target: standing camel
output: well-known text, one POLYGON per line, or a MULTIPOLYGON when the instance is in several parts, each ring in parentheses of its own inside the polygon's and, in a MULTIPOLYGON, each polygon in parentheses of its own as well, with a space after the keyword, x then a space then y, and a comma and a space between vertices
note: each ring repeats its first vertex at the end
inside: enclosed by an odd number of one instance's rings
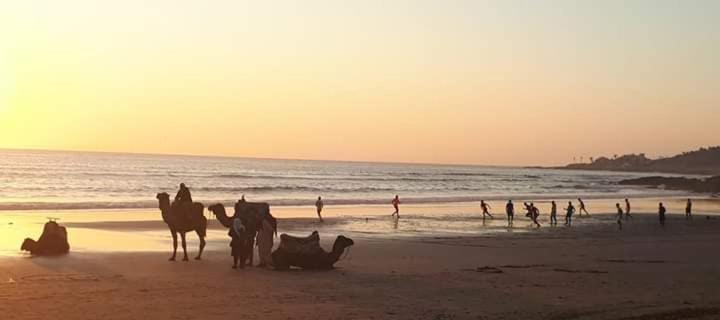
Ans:
MULTIPOLYGON (((269 214, 269 206, 267 203, 255 202, 248 202, 241 200, 235 204, 235 215, 239 216, 246 229, 248 239, 248 253, 249 265, 253 264, 254 249, 255 237, 257 233, 259 224, 262 216, 269 214)), ((216 217, 219 222, 228 229, 232 224, 232 218, 227 216, 224 206, 221 204, 216 204, 208 207, 208 208, 216 217)))
POLYGON ((198 202, 194 202, 190 204, 170 204, 170 194, 162 192, 157 194, 156 198, 158 199, 163 220, 169 227, 173 240, 173 254, 168 261, 175 261, 177 249, 177 234, 179 233, 181 237, 183 252, 184 254, 183 261, 188 261, 186 245, 186 232, 195 231, 200 239, 199 252, 195 259, 200 260, 206 243, 205 239, 207 226, 207 220, 204 215, 204 205, 198 202))

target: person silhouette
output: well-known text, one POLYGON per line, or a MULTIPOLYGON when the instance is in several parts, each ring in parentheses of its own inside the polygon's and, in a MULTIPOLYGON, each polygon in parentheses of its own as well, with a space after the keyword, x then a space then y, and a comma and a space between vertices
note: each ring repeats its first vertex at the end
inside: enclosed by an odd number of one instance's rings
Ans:
POLYGON ((393 202, 391 202, 393 206, 395 211, 393 212, 392 216, 397 216, 398 219, 400 217, 399 210, 399 206, 401 202, 400 203, 399 197, 397 194, 392 201, 393 202))
POLYGON ((509 227, 512 226, 514 218, 514 205, 512 201, 513 200, 508 200, 508 202, 506 205, 506 212, 508 221, 508 225, 509 227))
POLYGON ((687 220, 691 220, 692 218, 692 202, 688 197, 685 210, 686 218, 687 220))
POLYGON ((626 197, 625 202, 625 206, 626 210, 625 211, 625 219, 632 218, 631 213, 631 206, 629 201, 626 197))
POLYGON ((539 218, 540 212, 539 210, 531 201, 530 206, 530 216, 532 221, 536 226, 537 228, 541 227, 541 226, 538 221, 538 216, 539 218))
POLYGON ((566 210, 565 223, 566 226, 571 226, 572 220, 572 216, 575 212, 576 210, 571 201, 568 202, 568 207, 564 209, 566 210))
POLYGON ((319 217, 320 222, 323 222, 323 219, 321 213, 324 207, 324 204, 321 197, 319 196, 315 204, 318 217, 319 217))
POLYGON ((616 203, 617 215, 617 223, 620 231, 621 229, 622 231, 622 221, 624 212, 619 203, 616 203))
POLYGON ((485 203, 484 200, 481 200, 481 204, 480 205, 482 209, 483 219, 485 219, 485 215, 489 215, 491 219, 495 219, 489 211, 490 209, 491 208, 489 204, 485 203))
POLYGON ((532 220, 532 208, 530 204, 526 202, 523 202, 526 212, 527 211, 525 216, 531 218, 532 220))
POLYGON ((233 258, 233 263, 232 268, 236 270, 239 266, 242 270, 245 266, 245 262, 247 254, 246 242, 247 240, 247 231, 239 215, 235 214, 232 219, 232 224, 228 234, 231 238, 230 246, 231 248, 231 255, 233 258))
POLYGON ((188 189, 184 183, 181 183, 178 191, 175 198, 175 201, 179 203, 193 203, 192 198, 190 190, 188 189))
POLYGON ((551 207, 550 216, 551 226, 556 226, 557 224, 557 206, 555 200, 551 201, 551 207))
POLYGON ((659 203, 658 212, 660 225, 664 227, 666 218, 666 209, 663 204, 662 202, 659 203))
POLYGON ((578 198, 579 206, 578 212, 581 216, 583 211, 585 212, 587 216, 589 216, 589 212, 586 209, 585 203, 584 203, 582 199, 578 198))

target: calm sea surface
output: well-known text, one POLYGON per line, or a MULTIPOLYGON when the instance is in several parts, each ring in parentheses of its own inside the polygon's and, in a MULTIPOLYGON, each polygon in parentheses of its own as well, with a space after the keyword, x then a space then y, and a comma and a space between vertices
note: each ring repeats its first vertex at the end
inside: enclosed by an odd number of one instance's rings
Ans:
POLYGON ((184 182, 190 187, 194 199, 208 204, 215 202, 232 203, 244 194, 251 201, 267 201, 274 205, 311 205, 320 194, 328 204, 386 204, 395 194, 399 194, 404 203, 431 203, 476 201, 480 200, 572 198, 578 196, 593 198, 648 197, 678 194, 667 191, 620 186, 616 183, 622 179, 649 175, 645 173, 620 173, 476 166, 393 164, 207 157, 31 151, 16 151, 0 150, 0 210, 156 208, 155 194, 159 192, 175 193, 179 183, 184 182))

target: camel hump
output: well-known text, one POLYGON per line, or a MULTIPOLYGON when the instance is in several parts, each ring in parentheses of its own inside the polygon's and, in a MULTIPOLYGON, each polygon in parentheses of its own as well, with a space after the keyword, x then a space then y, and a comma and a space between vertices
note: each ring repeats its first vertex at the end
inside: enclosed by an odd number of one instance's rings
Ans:
POLYGON ((306 237, 297 237, 284 234, 280 236, 281 240, 280 247, 285 250, 289 253, 304 254, 313 254, 323 251, 319 243, 319 234, 316 230, 312 234, 306 237))
POLYGON ((251 213, 258 214, 264 214, 269 212, 270 208, 268 203, 262 202, 252 202, 240 201, 235 204, 235 211, 242 214, 247 214, 251 213))

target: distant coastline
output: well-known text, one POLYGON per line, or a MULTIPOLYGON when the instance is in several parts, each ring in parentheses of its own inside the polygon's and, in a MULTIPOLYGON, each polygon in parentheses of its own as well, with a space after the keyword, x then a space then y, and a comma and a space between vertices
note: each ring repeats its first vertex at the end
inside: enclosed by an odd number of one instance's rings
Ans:
POLYGON ((649 159, 643 153, 618 156, 611 158, 606 157, 590 158, 590 163, 574 163, 559 167, 552 167, 552 169, 583 170, 618 171, 623 172, 647 172, 662 173, 685 174, 715 176, 720 175, 720 146, 705 148, 701 148, 697 150, 683 153, 672 157, 656 159, 649 159))
POLYGON ((592 158, 590 163, 576 163, 552 169, 579 170, 586 170, 661 173, 693 175, 705 175, 710 177, 702 179, 691 177, 665 177, 656 175, 641 178, 625 179, 619 182, 619 185, 651 187, 668 190, 682 190, 703 193, 720 194, 720 146, 716 146, 683 153, 672 157, 657 159, 649 159, 643 154, 632 154, 620 156, 616 156, 611 159, 606 157, 592 158))

